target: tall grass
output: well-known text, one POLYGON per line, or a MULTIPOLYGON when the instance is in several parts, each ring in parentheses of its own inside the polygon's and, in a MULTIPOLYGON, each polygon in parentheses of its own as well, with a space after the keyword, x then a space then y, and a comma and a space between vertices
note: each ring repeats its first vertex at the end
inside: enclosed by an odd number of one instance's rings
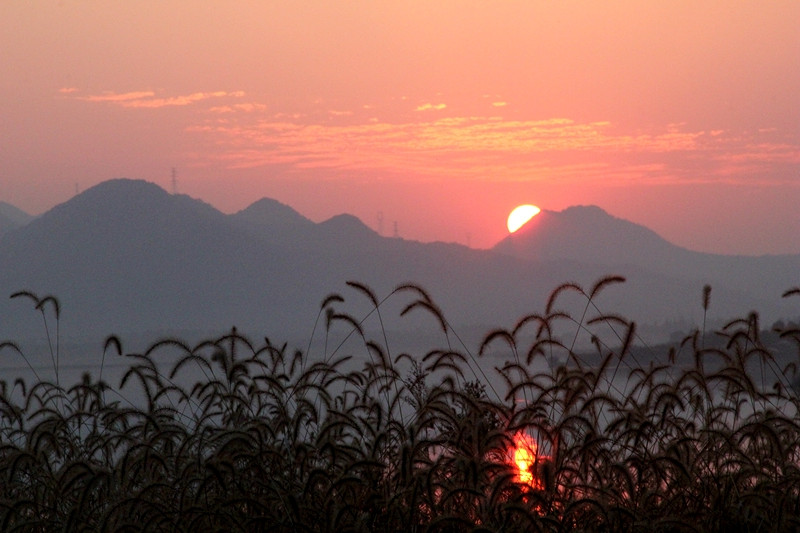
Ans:
MULTIPOLYGON (((390 297, 409 299, 403 313, 427 311, 442 334, 442 345, 423 353, 393 353, 383 328, 376 341, 368 336, 362 320, 341 310, 347 301, 339 294, 325 299, 320 312, 327 337, 343 326, 360 340, 358 353, 331 341, 320 356, 291 351, 266 339, 256 342, 236 331, 190 346, 176 339, 161 340, 142 353, 127 353, 117 337, 109 337, 104 352, 129 362, 117 388, 87 374, 79 383, 0 381, 0 530, 7 531, 786 531, 800 529, 800 403, 792 384, 796 363, 783 368, 762 341, 757 314, 729 322, 710 343, 703 330, 692 333, 671 353, 657 354, 645 365, 634 357, 635 323, 597 309, 596 294, 621 278, 610 277, 588 290, 571 283, 555 289, 543 313, 523 317, 512 329, 491 331, 476 350, 453 347, 460 340, 424 289, 411 285, 400 286, 390 297), (533 482, 523 482, 513 457, 522 434, 534 454, 526 466, 533 482), (569 293, 585 298, 585 309, 578 319, 560 309, 560 300, 569 293), (592 335, 593 354, 575 349, 578 331, 592 335), (554 334, 565 323, 576 331, 562 339, 554 334), (603 342, 600 328, 618 335, 614 343, 603 342)), ((382 300, 360 283, 351 284, 359 298, 366 298, 383 327, 382 300)), ((800 329, 786 328, 775 333, 800 349, 800 329)), ((40 310, 58 301, 26 293, 40 310)), ((3 343, 0 353, 23 355, 14 343, 3 343)))

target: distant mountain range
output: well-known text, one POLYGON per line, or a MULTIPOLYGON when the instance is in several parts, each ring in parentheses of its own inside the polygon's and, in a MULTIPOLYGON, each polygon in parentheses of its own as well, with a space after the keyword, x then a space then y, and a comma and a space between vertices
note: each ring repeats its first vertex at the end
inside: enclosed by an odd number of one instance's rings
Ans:
MULTIPOLYGON (((510 327, 524 314, 543 311, 548 294, 562 282, 573 281, 589 286, 603 275, 621 274, 629 281, 607 289, 596 302, 604 311, 621 313, 642 323, 679 319, 698 321, 702 315, 701 294, 704 283, 713 285, 710 315, 721 317, 741 316, 756 308, 767 320, 800 315, 797 303, 780 298, 783 290, 800 285, 800 255, 752 257, 722 256, 689 251, 670 244, 646 228, 611 216, 598 207, 572 207, 561 212, 545 211, 490 250, 474 250, 458 244, 418 242, 380 236, 351 215, 340 215, 316 224, 276 200, 262 199, 234 215, 225 215, 209 205, 184 195, 171 195, 152 183, 126 179, 104 182, 35 218, 0 204, 0 286, 7 294, 0 297, 0 341, 41 333, 42 323, 30 304, 7 296, 21 289, 57 296, 61 303, 61 332, 71 337, 102 338, 111 333, 134 335, 176 331, 222 332, 234 325, 249 333, 278 339, 307 335, 313 327, 324 298, 339 291, 365 315, 370 311, 367 300, 345 285, 349 279, 366 284, 382 298, 403 282, 415 282, 426 288, 454 327, 510 327)), ((408 300, 386 303, 386 315, 408 304, 408 300)), ((403 317, 389 327, 415 327, 403 317)), ((581 310, 585 302, 574 301, 575 309, 581 310)))

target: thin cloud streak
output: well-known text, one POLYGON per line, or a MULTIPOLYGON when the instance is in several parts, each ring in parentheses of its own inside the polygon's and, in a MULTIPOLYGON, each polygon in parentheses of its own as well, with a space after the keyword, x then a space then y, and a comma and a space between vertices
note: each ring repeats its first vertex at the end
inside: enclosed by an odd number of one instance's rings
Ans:
POLYGON ((229 113, 242 112, 249 113, 268 110, 266 104, 252 103, 239 103, 239 104, 220 106, 211 107, 208 111, 212 113, 229 113))
POLYGON ((107 102, 112 103, 117 103, 123 106, 125 102, 138 101, 153 97, 156 94, 152 91, 133 91, 135 92, 120 93, 108 92, 100 95, 76 96, 76 99, 91 102, 98 102, 103 103, 107 102))
POLYGON ((443 103, 434 104, 430 103, 424 103, 426 104, 419 105, 416 109, 416 111, 426 111, 435 110, 437 111, 445 109, 447 105, 443 103))
POLYGON ((109 103, 128 108, 138 108, 153 109, 176 106, 185 106, 211 99, 217 99, 226 97, 239 98, 245 95, 244 91, 226 92, 228 91, 197 92, 186 95, 155 98, 155 91, 134 91, 125 93, 119 93, 109 92, 98 95, 76 96, 75 99, 96 103, 109 103))

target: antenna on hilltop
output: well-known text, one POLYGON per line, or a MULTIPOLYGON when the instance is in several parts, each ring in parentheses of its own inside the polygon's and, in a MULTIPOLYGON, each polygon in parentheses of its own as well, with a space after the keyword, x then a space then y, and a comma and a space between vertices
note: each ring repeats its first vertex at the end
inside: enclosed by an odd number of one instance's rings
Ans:
POLYGON ((393 230, 394 230, 393 234, 394 238, 399 238, 398 226, 398 222, 394 220, 393 225, 393 230))
POLYGON ((383 229, 384 216, 382 211, 377 212, 378 230, 379 235, 383 235, 383 229))
POLYGON ((172 194, 175 195, 177 194, 177 175, 176 168, 172 166, 171 175, 172 194))

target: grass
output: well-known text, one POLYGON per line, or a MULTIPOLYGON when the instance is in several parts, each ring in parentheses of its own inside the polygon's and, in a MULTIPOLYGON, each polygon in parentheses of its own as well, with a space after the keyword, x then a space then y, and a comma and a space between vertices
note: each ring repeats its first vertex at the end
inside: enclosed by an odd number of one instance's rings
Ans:
MULTIPOLYGON (((622 279, 610 276, 588 290, 571 283, 555 289, 543 313, 524 317, 510 329, 489 332, 477 350, 467 349, 424 289, 405 284, 382 300, 361 284, 350 283, 358 298, 367 299, 384 332, 383 304, 387 298, 407 298, 403 314, 425 312, 442 334, 442 345, 423 353, 393 353, 383 332, 374 340, 365 333, 364 320, 340 310, 347 302, 340 294, 326 298, 320 311, 326 348, 318 358, 265 340, 258 343, 236 331, 190 346, 177 339, 163 339, 142 353, 125 353, 119 339, 110 336, 103 353, 129 362, 118 387, 87 375, 78 383, 0 381, 0 528, 4 531, 671 531, 784 531, 800 529, 800 405, 794 383, 795 362, 783 369, 763 340, 756 313, 730 322, 710 339, 704 330, 692 333, 672 352, 640 365, 630 349, 636 339, 635 323, 597 309, 596 294, 622 279), (560 310, 559 303, 568 292, 586 299, 585 309, 578 319, 560 310), (513 457, 522 440, 531 452, 522 477, 513 457), (577 332, 592 334, 594 353, 576 352, 577 332), (358 338, 358 351, 333 341, 337 330, 358 338), (576 331, 562 339, 553 334, 565 323, 576 331), (616 334, 614 345, 602 340, 601 330, 616 334), (507 354, 503 362, 489 353, 507 354)), ((45 308, 59 309, 56 299, 25 292, 45 318, 45 308)), ((800 329, 787 327, 774 333, 800 349, 800 329)), ((24 356, 17 346, 6 341, 0 352, 24 356)), ((57 341, 51 352, 57 377, 59 360, 57 341)), ((708 308, 709 291, 704 288, 703 307, 708 308)))

